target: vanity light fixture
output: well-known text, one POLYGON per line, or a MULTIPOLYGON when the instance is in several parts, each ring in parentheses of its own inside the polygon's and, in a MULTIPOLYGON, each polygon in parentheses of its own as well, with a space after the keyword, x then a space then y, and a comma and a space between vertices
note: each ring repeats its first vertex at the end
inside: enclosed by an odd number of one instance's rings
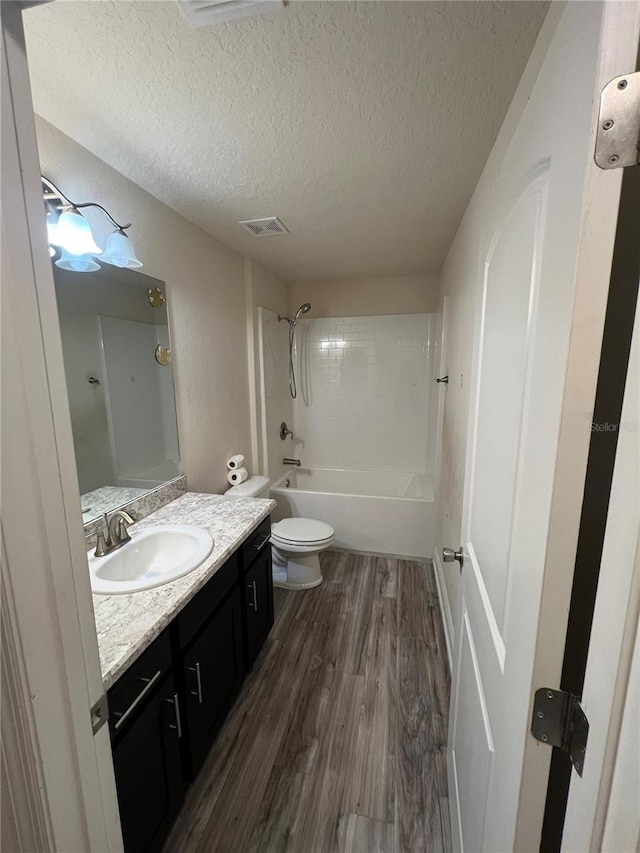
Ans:
POLYGON ((61 256, 55 263, 59 268, 71 271, 80 272, 89 272, 96 271, 101 268, 93 256, 89 253, 75 254, 70 253, 66 248, 62 248, 61 252, 61 256))
POLYGON ((61 248, 71 255, 98 255, 102 251, 94 240, 89 223, 73 205, 63 208, 54 231, 53 243, 61 248))
POLYGON ((132 269, 142 267, 142 262, 137 258, 130 238, 125 232, 132 224, 119 224, 103 206, 95 202, 73 202, 62 193, 50 180, 41 176, 46 213, 51 256, 55 255, 54 247, 61 249, 61 257, 54 262, 59 268, 80 272, 89 272, 99 270, 100 266, 94 258, 99 257, 101 261, 122 268, 132 269), (115 226, 115 230, 109 237, 104 251, 96 244, 89 223, 79 210, 87 207, 95 207, 101 210, 115 226))
POLYGON ((142 262, 136 257, 133 245, 131 241, 122 228, 119 228, 108 237, 105 249, 100 258, 101 261, 111 264, 120 268, 138 268, 142 267, 142 262))

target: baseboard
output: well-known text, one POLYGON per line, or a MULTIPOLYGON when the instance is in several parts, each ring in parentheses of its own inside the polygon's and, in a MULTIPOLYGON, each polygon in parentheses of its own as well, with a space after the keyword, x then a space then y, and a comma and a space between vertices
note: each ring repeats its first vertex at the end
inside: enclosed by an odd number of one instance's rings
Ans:
POLYGON ((443 569, 439 552, 436 547, 433 558, 434 572, 440 605, 445 636, 446 647, 450 671, 454 670, 453 669, 452 663, 453 659, 454 633, 454 626, 453 619, 445 584, 443 569))
POLYGON ((344 552, 367 557, 376 557, 402 560, 412 562, 425 563, 430 563, 432 558, 397 554, 375 551, 368 551, 333 545, 327 549, 327 551, 338 552, 344 552))

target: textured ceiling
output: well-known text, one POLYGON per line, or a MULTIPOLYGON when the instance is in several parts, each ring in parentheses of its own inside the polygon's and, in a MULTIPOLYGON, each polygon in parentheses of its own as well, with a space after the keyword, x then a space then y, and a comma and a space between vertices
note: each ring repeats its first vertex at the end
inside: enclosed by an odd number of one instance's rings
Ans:
POLYGON ((361 277, 419 273, 439 270, 520 77, 547 8, 544 2, 293 2, 277 13, 193 31, 175 2, 60 0, 25 12, 25 24, 36 112, 178 212, 238 251, 251 255, 287 280, 361 277), (247 236, 237 220, 278 215, 292 233, 269 239, 247 236))

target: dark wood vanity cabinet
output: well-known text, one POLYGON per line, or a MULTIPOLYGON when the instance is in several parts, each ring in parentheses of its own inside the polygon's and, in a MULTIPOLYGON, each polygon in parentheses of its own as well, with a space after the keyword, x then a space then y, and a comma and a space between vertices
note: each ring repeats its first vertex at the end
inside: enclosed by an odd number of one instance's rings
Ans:
POLYGON ((182 656, 182 674, 185 691, 186 725, 188 733, 187 746, 188 771, 191 778, 198 772, 244 680, 243 647, 240 592, 237 586, 182 656))
POLYGON ((248 670, 251 667, 264 643, 274 621, 273 584, 271 548, 267 544, 255 558, 253 562, 243 574, 242 578, 245 630, 245 664, 248 670))
POLYGON ((109 698, 113 757, 124 846, 127 851, 159 851, 182 802, 185 786, 182 773, 180 740, 181 734, 179 698, 171 671, 170 642, 165 631, 110 691, 109 698))
POLYGON ((274 619, 269 517, 267 518, 178 614, 172 622, 109 691, 110 727, 119 805, 126 853, 145 853, 159 850, 181 805, 186 785, 197 773, 241 687, 246 670, 252 665, 268 634, 274 619))

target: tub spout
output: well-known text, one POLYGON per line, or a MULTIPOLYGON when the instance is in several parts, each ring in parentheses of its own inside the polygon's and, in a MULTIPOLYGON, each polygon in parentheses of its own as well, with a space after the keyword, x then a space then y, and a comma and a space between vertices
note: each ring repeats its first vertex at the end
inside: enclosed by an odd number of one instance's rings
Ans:
POLYGON ((281 462, 285 465, 292 465, 297 467, 301 467, 301 463, 300 459, 294 459, 285 457, 281 462))

